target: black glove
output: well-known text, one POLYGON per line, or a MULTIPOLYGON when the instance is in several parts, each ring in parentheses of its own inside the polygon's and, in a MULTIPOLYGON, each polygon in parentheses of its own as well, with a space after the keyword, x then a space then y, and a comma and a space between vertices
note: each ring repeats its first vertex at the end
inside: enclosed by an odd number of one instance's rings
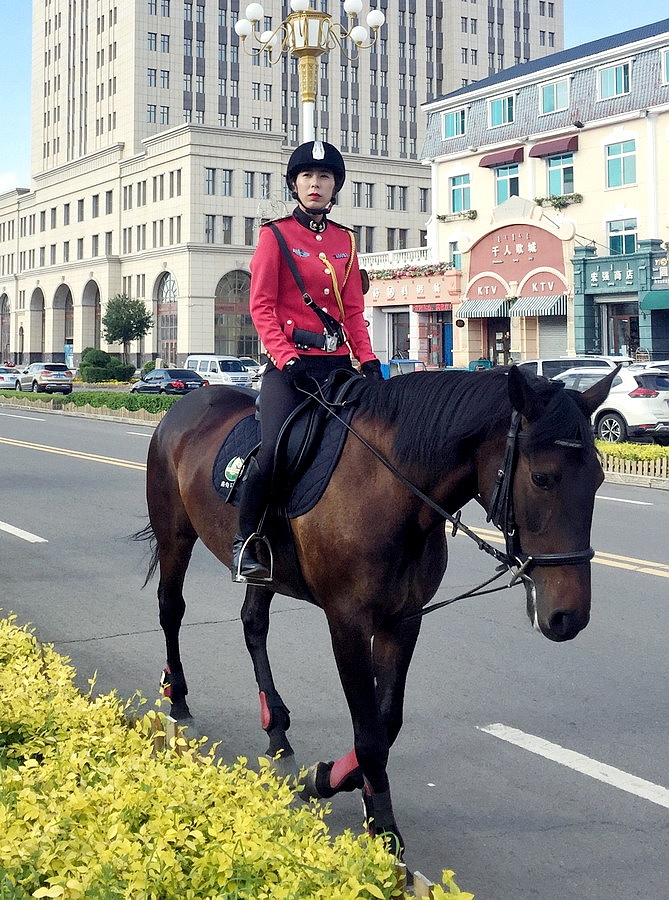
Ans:
POLYGON ((291 359, 286 363, 281 371, 292 387, 298 390, 313 392, 314 387, 314 378, 308 373, 306 364, 299 356, 291 359))
POLYGON ((382 374, 380 361, 378 359, 374 359, 361 364, 361 373, 367 378, 373 381, 383 381, 384 379, 382 374))

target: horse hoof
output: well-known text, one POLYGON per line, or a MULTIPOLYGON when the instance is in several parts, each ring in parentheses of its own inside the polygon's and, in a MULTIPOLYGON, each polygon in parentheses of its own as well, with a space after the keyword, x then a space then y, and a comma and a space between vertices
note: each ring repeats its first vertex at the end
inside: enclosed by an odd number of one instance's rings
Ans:
POLYGON ((311 766, 306 770, 306 774, 300 779, 302 786, 298 793, 299 797, 306 802, 312 799, 320 800, 325 798, 318 785, 321 780, 319 776, 319 770, 324 766, 329 773, 328 764, 320 762, 311 766))
POLYGON ((281 754, 271 760, 271 768, 280 779, 290 778, 296 782, 299 780, 300 769, 296 762, 294 754, 286 755, 281 754))

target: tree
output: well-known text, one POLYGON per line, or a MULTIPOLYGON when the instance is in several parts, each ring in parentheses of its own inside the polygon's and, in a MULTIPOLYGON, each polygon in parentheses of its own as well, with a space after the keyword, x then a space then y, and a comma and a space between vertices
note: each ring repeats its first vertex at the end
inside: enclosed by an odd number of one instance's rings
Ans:
POLYGON ((104 330, 103 335, 107 343, 119 343, 123 345, 123 356, 125 364, 129 363, 129 346, 132 340, 137 340, 146 335, 153 325, 151 314, 147 310, 143 301, 138 299, 132 299, 125 294, 118 294, 108 300, 106 311, 101 321, 104 330))

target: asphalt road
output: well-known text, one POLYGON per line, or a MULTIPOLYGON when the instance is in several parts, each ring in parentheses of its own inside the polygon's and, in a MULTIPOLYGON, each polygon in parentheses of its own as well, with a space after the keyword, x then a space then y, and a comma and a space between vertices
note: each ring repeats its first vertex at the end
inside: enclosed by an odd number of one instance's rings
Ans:
MULTIPOLYGON (((605 483, 596 505, 593 615, 590 626, 572 643, 557 645, 534 633, 526 620, 521 589, 459 603, 426 618, 409 677, 404 728, 392 752, 390 770, 396 813, 407 844, 407 863, 437 881, 443 867, 455 868, 459 883, 482 900, 663 898, 669 896, 669 758, 667 616, 669 565, 666 536, 669 493, 605 483)), ((155 698, 165 651, 156 613, 155 582, 141 592, 147 562, 146 547, 126 538, 144 524, 144 464, 151 428, 0 407, 2 608, 35 625, 38 636, 72 658, 82 688, 96 672, 96 690, 155 698)), ((231 583, 228 572, 202 547, 195 552, 186 584, 187 611, 182 641, 192 709, 203 733, 220 742, 224 759, 262 756, 267 744, 259 723, 255 685, 238 618, 244 589, 231 583)), ((270 645, 277 683, 292 712, 291 738, 301 763, 335 758, 350 750, 351 727, 334 666, 323 614, 304 603, 277 597, 273 609, 270 645)), ((462 536, 451 540, 451 565, 437 600, 457 593, 491 573, 491 562, 462 536)), ((359 798, 347 795, 334 799, 330 828, 360 828, 359 798)), ((486 528, 477 507, 464 511, 467 523, 486 528)))

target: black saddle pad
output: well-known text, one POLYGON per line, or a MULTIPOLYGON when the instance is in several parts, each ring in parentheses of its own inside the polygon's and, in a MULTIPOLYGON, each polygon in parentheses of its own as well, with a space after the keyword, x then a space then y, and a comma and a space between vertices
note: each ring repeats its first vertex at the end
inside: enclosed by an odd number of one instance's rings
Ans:
MULTIPOLYGON (((304 514, 314 507, 321 497, 339 460, 348 431, 340 419, 348 424, 355 410, 351 408, 346 408, 338 413, 339 419, 330 416, 325 425, 320 442, 307 469, 296 474, 294 485, 290 486, 284 504, 288 518, 295 518, 304 514)), ((213 484, 218 493, 227 500, 242 467, 243 461, 260 442, 260 426, 254 415, 249 415, 236 424, 220 448, 213 467, 213 484)), ((233 495, 232 503, 238 502, 233 495)))

